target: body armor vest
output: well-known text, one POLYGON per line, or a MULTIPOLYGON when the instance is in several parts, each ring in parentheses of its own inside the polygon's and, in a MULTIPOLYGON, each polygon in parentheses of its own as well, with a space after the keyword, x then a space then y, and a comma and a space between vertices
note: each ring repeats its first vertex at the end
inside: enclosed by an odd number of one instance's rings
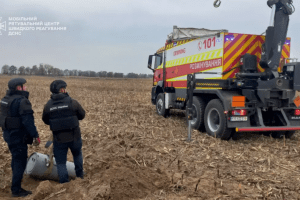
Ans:
POLYGON ((0 125, 2 128, 2 130, 8 130, 21 128, 22 124, 21 117, 19 114, 16 116, 12 116, 11 109, 11 105, 12 103, 15 99, 26 98, 20 95, 10 95, 12 96, 6 95, 1 101, 1 106, 0 121, 0 125))
POLYGON ((71 130, 79 126, 79 122, 75 112, 72 106, 72 99, 69 97, 65 97, 65 98, 57 100, 52 100, 49 107, 50 111, 49 121, 50 127, 51 130, 54 131, 71 130))

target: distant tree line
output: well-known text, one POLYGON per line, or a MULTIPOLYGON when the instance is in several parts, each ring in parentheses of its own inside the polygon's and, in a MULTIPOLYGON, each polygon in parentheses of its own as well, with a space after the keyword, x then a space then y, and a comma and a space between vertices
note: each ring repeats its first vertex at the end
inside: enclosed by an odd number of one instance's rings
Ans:
POLYGON ((113 72, 102 71, 98 72, 92 71, 70 70, 67 69, 63 70, 56 68, 51 65, 47 64, 40 64, 39 66, 35 65, 31 67, 20 66, 18 69, 15 65, 8 66, 10 65, 4 65, 1 70, 1 74, 12 75, 28 75, 49 76, 76 76, 93 77, 114 78, 152 78, 154 74, 142 74, 130 73, 126 74, 113 72))

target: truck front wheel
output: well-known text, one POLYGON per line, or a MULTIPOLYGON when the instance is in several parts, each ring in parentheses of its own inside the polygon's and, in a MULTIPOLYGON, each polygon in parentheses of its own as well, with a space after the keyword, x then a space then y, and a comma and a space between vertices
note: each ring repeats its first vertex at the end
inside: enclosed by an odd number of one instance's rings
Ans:
POLYGON ((165 104, 164 93, 160 93, 160 95, 159 93, 156 99, 156 110, 158 114, 164 117, 168 116, 169 114, 169 109, 165 109, 165 104))
POLYGON ((204 122, 207 134, 214 137, 220 138, 224 140, 229 140, 231 136, 232 132, 232 129, 227 128, 227 121, 226 116, 224 113, 224 108, 222 102, 218 99, 212 99, 207 105, 204 116, 204 122))

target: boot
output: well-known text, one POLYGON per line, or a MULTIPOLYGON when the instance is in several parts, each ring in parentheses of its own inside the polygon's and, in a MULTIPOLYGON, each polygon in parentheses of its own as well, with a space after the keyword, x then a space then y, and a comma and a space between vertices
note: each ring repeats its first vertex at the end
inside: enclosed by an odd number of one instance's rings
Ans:
POLYGON ((27 197, 25 196, 29 195, 33 193, 31 191, 27 191, 22 188, 21 188, 18 193, 12 193, 12 197, 27 197))

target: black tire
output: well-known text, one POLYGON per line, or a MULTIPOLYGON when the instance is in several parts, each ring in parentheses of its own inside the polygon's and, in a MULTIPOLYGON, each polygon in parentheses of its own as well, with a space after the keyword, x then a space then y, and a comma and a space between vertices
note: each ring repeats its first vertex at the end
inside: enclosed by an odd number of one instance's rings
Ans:
POLYGON ((284 135, 286 139, 287 138, 291 138, 295 133, 295 131, 276 131, 272 132, 263 132, 263 135, 267 136, 271 136, 270 135, 274 138, 280 139, 281 137, 282 139, 284 135))
MULTIPOLYGON (((191 124, 193 129, 200 130, 201 132, 205 130, 204 127, 204 118, 205 106, 206 104, 204 100, 200 97, 194 96, 193 99, 193 117, 192 124, 191 124)), ((188 118, 187 120, 188 112, 186 107, 186 119, 188 124, 188 118)), ((188 101, 187 104, 188 106, 188 101)))
POLYGON ((220 138, 223 140, 228 140, 231 138, 232 130, 234 129, 231 129, 227 128, 227 121, 226 116, 224 112, 224 108, 222 102, 218 99, 212 99, 207 105, 205 111, 204 118, 204 122, 207 134, 214 137, 220 138))
POLYGON ((277 139, 284 138, 282 137, 286 134, 285 133, 284 131, 277 131, 275 132, 276 131, 270 133, 273 138, 279 138, 277 139))
POLYGON ((285 138, 290 138, 294 135, 296 131, 285 131, 284 135, 285 133, 285 138))
POLYGON ((273 133, 275 132, 271 132, 267 131, 268 132, 264 131, 262 132, 258 132, 264 135, 265 136, 270 137, 270 135, 271 133, 273 138, 273 133))
POLYGON ((156 99, 156 110, 159 116, 160 115, 164 117, 167 117, 169 114, 169 109, 165 109, 165 104, 164 93, 160 93, 160 95, 159 93, 156 99))
POLYGON ((295 131, 279 131, 277 132, 271 132, 271 136, 274 138, 283 138, 284 135, 285 137, 286 138, 291 138, 295 133, 295 131))
POLYGON ((240 139, 241 138, 241 134, 237 132, 234 130, 233 130, 231 135, 231 139, 236 141, 240 139))

